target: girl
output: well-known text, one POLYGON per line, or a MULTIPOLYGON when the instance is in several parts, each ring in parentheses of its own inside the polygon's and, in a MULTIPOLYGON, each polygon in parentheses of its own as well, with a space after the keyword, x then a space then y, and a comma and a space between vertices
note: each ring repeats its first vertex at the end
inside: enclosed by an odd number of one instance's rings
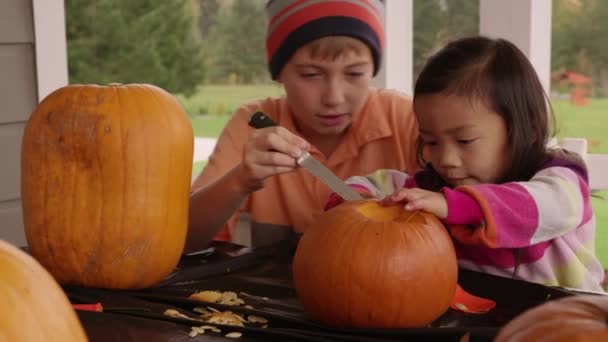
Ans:
MULTIPOLYGON (((367 177, 354 177, 347 180, 352 187, 370 196, 381 198, 385 204, 403 203, 406 210, 422 210, 436 215, 446 224, 454 240, 460 267, 543 284, 601 291, 602 268, 594 253, 595 220, 590 203, 587 171, 581 160, 563 150, 546 148, 550 136, 548 101, 532 66, 522 52, 510 42, 500 39, 493 40, 483 37, 471 37, 450 43, 429 60, 416 82, 414 94, 414 111, 419 124, 418 156, 425 168, 409 178, 406 173, 390 170, 380 170, 367 177)), ((341 199, 332 193, 326 209, 337 205, 341 199)))

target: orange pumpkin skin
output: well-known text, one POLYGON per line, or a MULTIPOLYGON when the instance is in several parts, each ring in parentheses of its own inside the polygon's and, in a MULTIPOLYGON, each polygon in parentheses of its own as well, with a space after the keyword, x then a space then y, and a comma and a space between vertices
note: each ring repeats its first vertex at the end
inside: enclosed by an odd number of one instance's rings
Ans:
POLYGON ((29 255, 4 241, 0 241, 0 341, 38 342, 43 341, 69 341, 73 342, 88 341, 83 329, 68 299, 51 275, 29 255))
POLYGON ((593 342, 608 341, 608 296, 594 295, 577 295, 551 301, 535 307, 516 317, 501 329, 495 340, 496 342, 519 341, 538 341, 555 342, 588 341, 593 342))
POLYGON ((298 245, 293 263, 293 281, 298 296, 305 309, 316 319, 330 326, 364 328, 395 328, 424 326, 436 319, 448 309, 456 288, 458 267, 454 247, 450 237, 443 225, 435 216, 421 212, 407 212, 400 206, 385 207, 374 201, 366 200, 345 203, 323 214, 318 221, 304 233, 298 245))
POLYGON ((166 277, 175 267, 183 251, 187 229, 188 205, 193 153, 193 131, 186 113, 174 97, 158 87, 134 84, 130 85, 73 85, 62 88, 47 96, 34 111, 26 127, 22 143, 22 204, 26 236, 32 255, 62 284, 118 289, 132 289, 150 287, 166 277))

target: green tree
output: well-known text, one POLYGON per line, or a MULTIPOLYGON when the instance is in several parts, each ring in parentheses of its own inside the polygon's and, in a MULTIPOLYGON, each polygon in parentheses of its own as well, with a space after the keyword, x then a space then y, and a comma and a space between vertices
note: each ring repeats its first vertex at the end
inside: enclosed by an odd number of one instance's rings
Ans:
POLYGON ((216 19, 220 6, 218 0, 197 0, 199 8, 199 17, 198 24, 201 35, 204 39, 208 35, 211 27, 216 24, 216 19))
POLYGON ((444 8, 443 17, 444 25, 440 36, 444 44, 451 40, 467 36, 475 35, 479 33, 479 0, 445 0, 443 8, 444 8))
POLYGON ((479 0, 416 0, 413 2, 414 12, 414 29, 413 34, 414 44, 413 48, 414 52, 414 77, 417 77, 424 65, 427 59, 438 49, 442 47, 451 40, 466 36, 478 34, 479 30, 479 0))
POLYGON ((586 13, 586 25, 583 25, 583 33, 581 38, 584 42, 586 51, 588 51, 589 57, 593 64, 604 68, 608 68, 608 50, 606 47, 608 40, 608 2, 597 0, 587 0, 587 5, 584 9, 586 13))
POLYGON ((131 83, 150 83, 161 87, 172 93, 192 94, 204 78, 204 65, 202 57, 202 45, 194 19, 189 11, 192 5, 190 0, 65 0, 66 12, 69 74, 71 83, 94 83, 103 84, 112 82, 131 83))
POLYGON ((582 38, 584 34, 580 20, 584 13, 582 13, 584 9, 571 1, 557 0, 553 2, 552 25, 552 43, 551 62, 553 70, 559 70, 564 68, 581 71, 577 59, 580 59, 580 54, 584 47, 582 38))
POLYGON ((594 83, 594 95, 599 96, 608 96, 608 51, 605 47, 606 37, 608 33, 608 2, 601 0, 582 0, 578 1, 566 0, 554 0, 553 4, 552 33, 552 70, 568 69, 591 76, 594 83))
POLYGON ((589 24, 585 25, 584 38, 588 45, 585 51, 592 65, 591 70, 589 74, 593 76, 594 90, 594 95, 604 97, 608 96, 608 50, 605 45, 608 40, 608 2, 597 0, 589 0, 593 3, 587 10, 589 13, 589 24))
POLYGON ((413 33, 413 58, 414 78, 418 75, 429 57, 435 49, 437 45, 437 38, 441 28, 440 24, 442 19, 442 10, 437 0, 415 0, 413 3, 413 20, 414 24, 413 33))
POLYGON ((264 8, 264 0, 251 0, 245 1, 237 0, 221 8, 215 25, 210 29, 205 56, 208 68, 208 81, 216 83, 250 83, 263 80, 268 80, 268 74, 265 57, 265 40, 266 18, 264 8))

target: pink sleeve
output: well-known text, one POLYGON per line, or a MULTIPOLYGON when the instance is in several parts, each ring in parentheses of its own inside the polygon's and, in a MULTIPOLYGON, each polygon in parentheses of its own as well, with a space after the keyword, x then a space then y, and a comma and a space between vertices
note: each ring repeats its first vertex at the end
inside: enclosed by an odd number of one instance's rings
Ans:
POLYGON ((447 187, 441 188, 441 190, 445 197, 448 205, 448 216, 443 221, 447 224, 476 225, 480 225, 483 221, 484 216, 480 206, 475 199, 475 198, 468 194, 463 192, 453 190, 447 187))
POLYGON ((482 212, 484 220, 478 227, 450 226, 450 231, 455 239, 466 244, 480 244, 494 248, 521 248, 547 241, 557 238, 578 227, 581 223, 592 219, 592 213, 586 209, 589 205, 589 192, 586 184, 577 173, 566 167, 551 167, 542 170, 535 174, 529 182, 514 182, 502 184, 482 184, 458 187, 453 190, 474 199, 482 212))

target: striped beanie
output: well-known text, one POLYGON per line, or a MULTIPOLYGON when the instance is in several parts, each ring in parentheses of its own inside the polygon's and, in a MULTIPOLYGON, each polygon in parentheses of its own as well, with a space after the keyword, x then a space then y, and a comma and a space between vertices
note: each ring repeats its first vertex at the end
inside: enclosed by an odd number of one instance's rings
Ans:
POLYGON ((384 46, 384 5, 382 0, 271 0, 265 5, 269 19, 266 38, 266 51, 269 68, 272 78, 276 79, 283 67, 298 49, 311 41, 328 36, 349 36, 360 40, 366 44, 371 50, 374 63, 374 76, 378 71, 384 46))

